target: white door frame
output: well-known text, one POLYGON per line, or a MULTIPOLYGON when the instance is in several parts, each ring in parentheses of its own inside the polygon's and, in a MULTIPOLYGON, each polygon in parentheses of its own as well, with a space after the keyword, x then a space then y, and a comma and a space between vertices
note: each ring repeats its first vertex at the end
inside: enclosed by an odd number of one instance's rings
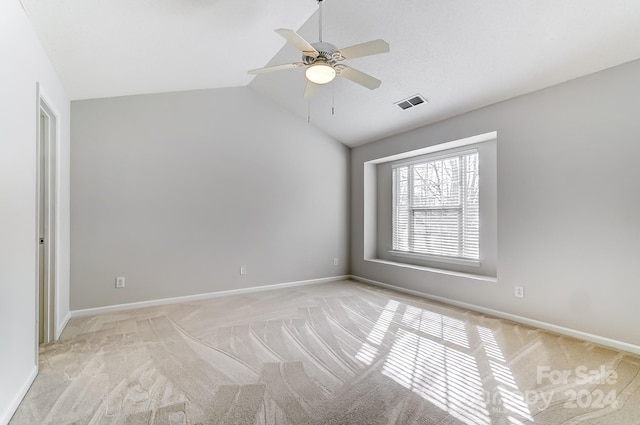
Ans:
POLYGON ((55 333, 56 313, 55 308, 56 290, 57 236, 58 222, 57 217, 58 181, 57 177, 58 165, 58 131, 59 123, 58 116, 50 105, 43 94, 39 82, 36 87, 37 97, 37 105, 36 126, 37 130, 36 151, 36 314, 36 359, 40 342, 40 283, 41 263, 40 246, 44 246, 43 264, 44 276, 43 302, 44 306, 43 323, 43 343, 55 341, 55 333), (41 190, 44 190, 44 199, 41 198, 41 190))

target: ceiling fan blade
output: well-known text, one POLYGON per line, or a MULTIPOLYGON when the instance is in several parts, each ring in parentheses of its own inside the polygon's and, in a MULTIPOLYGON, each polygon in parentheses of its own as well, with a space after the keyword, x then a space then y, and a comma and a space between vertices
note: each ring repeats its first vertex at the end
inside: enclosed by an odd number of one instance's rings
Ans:
POLYGON ((305 99, 309 99, 315 95, 317 91, 318 87, 318 85, 313 83, 309 81, 307 81, 306 88, 305 87, 304 97, 305 99))
POLYGON ((340 49, 336 52, 341 56, 337 58, 339 60, 350 59, 384 53, 391 51, 389 45, 385 40, 378 39, 340 49))
POLYGON ((286 69, 290 69, 299 67, 304 65, 304 63, 300 62, 296 62, 294 63, 284 64, 255 69, 248 71, 249 74, 257 74, 286 69))
POLYGON ((319 53, 312 45, 294 31, 293 30, 280 28, 275 30, 276 32, 304 53, 305 55, 310 56, 315 58, 318 57, 319 53))
POLYGON ((365 73, 350 67, 345 67, 340 74, 342 76, 373 91, 381 85, 381 81, 365 73))

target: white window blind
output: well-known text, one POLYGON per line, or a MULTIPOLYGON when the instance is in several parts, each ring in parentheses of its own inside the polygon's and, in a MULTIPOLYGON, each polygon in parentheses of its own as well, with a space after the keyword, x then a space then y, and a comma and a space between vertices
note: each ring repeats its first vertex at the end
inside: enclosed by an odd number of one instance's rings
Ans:
POLYGON ((473 260, 479 260, 479 163, 477 150, 466 151, 416 162, 395 165, 392 169, 393 185, 393 250, 416 254, 473 260))

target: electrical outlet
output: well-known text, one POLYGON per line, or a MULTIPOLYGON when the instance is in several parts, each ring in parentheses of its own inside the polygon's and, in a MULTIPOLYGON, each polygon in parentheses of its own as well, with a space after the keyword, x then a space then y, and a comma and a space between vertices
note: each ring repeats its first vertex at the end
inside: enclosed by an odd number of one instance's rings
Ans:
POLYGON ((520 286, 515 286, 514 289, 514 293, 515 297, 522 298, 524 298, 524 287, 520 286))
POLYGON ((339 262, 338 258, 337 257, 333 259, 333 264, 334 266, 338 266, 339 262))
POLYGON ((246 275, 247 273, 247 267, 245 266, 240 266, 240 275, 246 275))
POLYGON ((117 277, 116 280, 116 288, 125 288, 125 277, 117 277))

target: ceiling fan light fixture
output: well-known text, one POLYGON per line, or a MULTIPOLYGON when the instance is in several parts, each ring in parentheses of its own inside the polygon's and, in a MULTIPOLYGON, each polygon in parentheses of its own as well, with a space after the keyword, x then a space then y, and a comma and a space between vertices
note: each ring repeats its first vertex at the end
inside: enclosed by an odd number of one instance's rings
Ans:
POLYGON ((317 63, 307 67, 305 74, 307 80, 315 84, 320 84, 318 85, 326 84, 334 80, 336 76, 336 72, 334 68, 330 65, 325 63, 317 63))

